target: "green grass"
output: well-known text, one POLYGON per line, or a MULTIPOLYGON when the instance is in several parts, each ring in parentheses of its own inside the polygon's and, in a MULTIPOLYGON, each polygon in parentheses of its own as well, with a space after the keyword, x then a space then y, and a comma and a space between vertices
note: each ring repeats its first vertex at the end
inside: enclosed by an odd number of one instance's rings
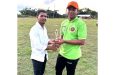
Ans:
MULTIPOLYGON (((88 31, 88 36, 86 42, 87 43, 83 46, 82 47, 82 56, 80 60, 76 69, 76 74, 74 75, 97 75, 97 33, 96 20, 92 19, 86 19, 88 20, 83 20, 86 22, 88 31)), ((36 18, 18 18, 18 75, 33 75, 33 69, 32 64, 30 59, 31 51, 29 36, 29 32, 31 27, 35 24, 36 20, 36 18)), ((56 59, 58 52, 58 51, 56 52, 49 52, 49 60, 47 62, 46 66, 45 75, 55 75, 55 67, 56 59)), ((51 38, 55 38, 54 33, 54 32, 57 27, 57 30, 58 28, 59 30, 61 22, 65 19, 48 19, 46 23, 46 25, 48 32, 48 36, 51 38)), ((63 74, 63 75, 67 75, 66 74, 65 68, 63 74)))

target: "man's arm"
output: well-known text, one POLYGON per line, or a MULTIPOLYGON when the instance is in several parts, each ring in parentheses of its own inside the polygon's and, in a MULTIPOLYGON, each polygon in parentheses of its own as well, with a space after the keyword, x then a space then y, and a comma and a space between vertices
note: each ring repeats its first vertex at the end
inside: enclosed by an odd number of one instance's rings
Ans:
POLYGON ((55 42, 58 44, 63 44, 64 43, 76 45, 84 45, 85 43, 85 39, 79 40, 67 40, 59 39, 59 40, 55 42))
POLYGON ((85 39, 81 39, 83 40, 63 40, 63 43, 66 43, 76 45, 84 45, 85 43, 85 39))
POLYGON ((85 39, 77 40, 63 40, 63 35, 61 35, 58 41, 55 42, 58 44, 63 44, 64 43, 76 45, 84 45, 85 43, 85 39))

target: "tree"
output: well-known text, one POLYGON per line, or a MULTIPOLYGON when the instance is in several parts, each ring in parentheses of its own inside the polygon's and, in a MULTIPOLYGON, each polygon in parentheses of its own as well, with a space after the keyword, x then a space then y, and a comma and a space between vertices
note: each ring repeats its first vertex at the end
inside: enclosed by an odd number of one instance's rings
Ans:
POLYGON ((87 14, 91 15, 91 18, 97 18, 98 17, 98 13, 95 11, 91 10, 88 8, 83 8, 79 10, 79 14, 87 14))
POLYGON ((96 11, 92 11, 91 13, 91 17, 94 18, 98 18, 98 13, 96 11))
POLYGON ((34 16, 36 16, 37 13, 36 12, 37 10, 36 9, 26 8, 25 9, 18 11, 22 14, 21 15, 34 16))
MULTIPOLYGON (((21 15, 28 16, 36 16, 37 12, 37 9, 25 8, 19 11, 21 14, 21 15)), ((97 18, 98 17, 98 13, 95 11, 91 10, 88 8, 84 8, 79 10, 79 14, 87 14, 91 15, 92 18, 97 18)), ((47 9, 49 10, 46 10, 49 18, 63 18, 67 16, 68 15, 63 14, 65 15, 60 15, 58 12, 58 10, 54 10, 54 11, 47 9)), ((38 10, 39 10, 39 9, 38 8, 38 10)))

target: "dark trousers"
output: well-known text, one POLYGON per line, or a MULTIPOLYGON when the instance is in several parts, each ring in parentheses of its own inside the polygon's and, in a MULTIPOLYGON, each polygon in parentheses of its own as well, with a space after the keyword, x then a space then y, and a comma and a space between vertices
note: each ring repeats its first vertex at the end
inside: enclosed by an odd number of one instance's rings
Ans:
POLYGON ((37 61, 33 59, 32 60, 34 72, 34 75, 43 75, 45 70, 46 60, 47 62, 46 57, 45 55, 45 61, 43 62, 37 61))
POLYGON ((63 70, 66 66, 67 74, 68 75, 74 75, 75 73, 76 66, 79 60, 79 59, 74 60, 70 60, 65 58, 59 54, 57 58, 56 67, 55 65, 56 75, 62 75, 63 70))

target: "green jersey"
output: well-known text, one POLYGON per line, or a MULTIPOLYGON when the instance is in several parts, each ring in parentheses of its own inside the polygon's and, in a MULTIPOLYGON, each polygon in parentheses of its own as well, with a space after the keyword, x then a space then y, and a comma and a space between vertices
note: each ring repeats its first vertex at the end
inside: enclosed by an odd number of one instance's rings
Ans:
MULTIPOLYGON (((86 39, 87 35, 87 30, 85 22, 80 19, 77 17, 76 18, 70 21, 67 19, 62 22, 60 30, 61 31, 61 35, 63 35, 63 39, 66 40, 75 40, 86 39)), ((64 43, 63 43, 60 48, 60 50, 59 54, 68 59, 74 59, 72 60, 80 58, 82 56, 81 52, 80 45, 75 45, 64 43)))

